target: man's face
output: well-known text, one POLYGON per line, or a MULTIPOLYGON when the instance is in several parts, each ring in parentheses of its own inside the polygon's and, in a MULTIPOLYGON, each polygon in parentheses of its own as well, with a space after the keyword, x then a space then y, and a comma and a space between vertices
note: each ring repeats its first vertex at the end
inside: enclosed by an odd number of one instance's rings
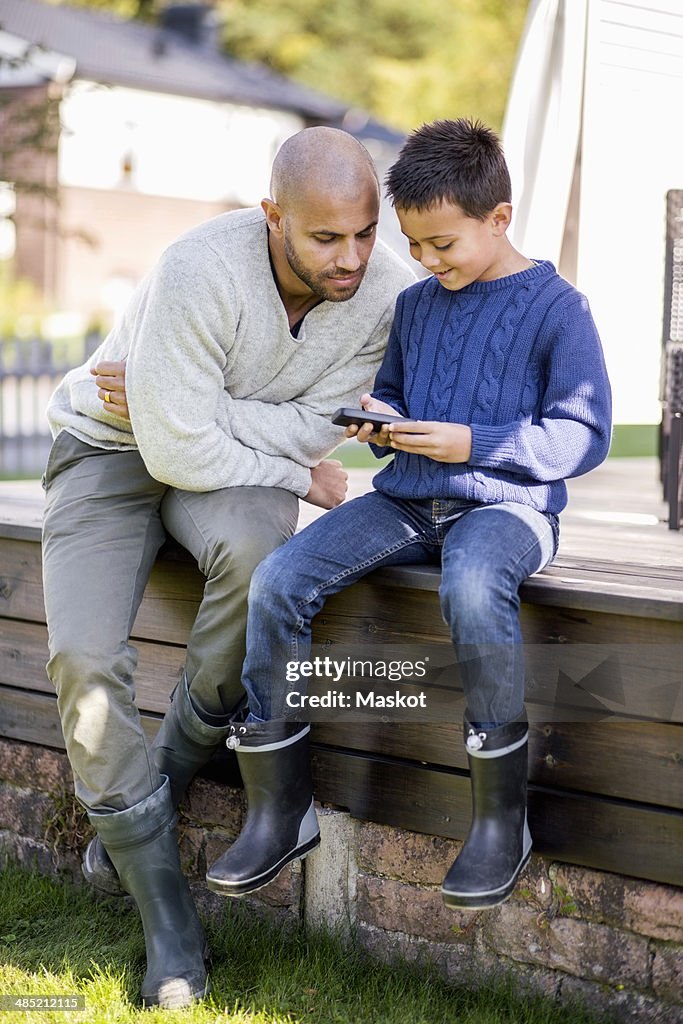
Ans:
POLYGON ((379 214, 379 199, 375 189, 368 188, 365 195, 349 199, 312 194, 288 213, 283 223, 283 247, 290 269, 319 299, 335 302, 348 300, 355 294, 361 284, 376 237, 376 227, 379 214))
POLYGON ((440 284, 447 289, 457 291, 477 280, 490 280, 499 276, 500 240, 501 235, 494 211, 481 221, 465 214, 460 207, 445 201, 433 208, 421 211, 414 209, 395 208, 403 234, 408 238, 411 255, 436 277, 440 284))

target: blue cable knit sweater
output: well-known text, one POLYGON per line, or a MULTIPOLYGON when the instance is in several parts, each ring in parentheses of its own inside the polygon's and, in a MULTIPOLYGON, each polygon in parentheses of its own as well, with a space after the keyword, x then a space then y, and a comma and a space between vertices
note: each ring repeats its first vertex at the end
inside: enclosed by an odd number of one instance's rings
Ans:
MULTIPOLYGON (((484 503, 516 501, 549 513, 559 513, 568 501, 564 478, 583 474, 600 464, 608 453, 611 429, 611 394, 599 337, 585 298, 560 276, 547 260, 514 275, 485 282, 475 282, 458 291, 448 291, 433 277, 411 286, 399 296, 390 340, 372 395, 392 405, 400 415, 415 419, 468 424, 472 431, 472 451, 468 464, 442 463, 420 455, 398 452, 373 480, 376 490, 402 499, 459 498, 484 503)), ((374 447, 379 457, 392 449, 374 447)))

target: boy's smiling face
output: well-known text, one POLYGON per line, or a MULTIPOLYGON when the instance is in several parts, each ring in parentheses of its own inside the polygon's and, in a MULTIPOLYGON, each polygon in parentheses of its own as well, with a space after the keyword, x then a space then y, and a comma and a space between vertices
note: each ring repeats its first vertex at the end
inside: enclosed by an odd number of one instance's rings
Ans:
POLYGON ((411 255, 436 277, 440 284, 448 290, 459 290, 475 281, 493 280, 508 274, 510 248, 505 232, 510 222, 511 206, 507 203, 501 203, 482 220, 469 216, 457 205, 442 201, 439 205, 423 210, 396 207, 396 212, 404 235, 408 238, 411 255))

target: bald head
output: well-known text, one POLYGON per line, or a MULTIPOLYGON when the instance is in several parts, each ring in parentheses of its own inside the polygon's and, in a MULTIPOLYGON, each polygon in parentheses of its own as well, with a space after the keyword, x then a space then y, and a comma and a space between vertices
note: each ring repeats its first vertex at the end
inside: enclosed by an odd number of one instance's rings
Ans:
POLYGON ((380 202, 380 187, 372 159, 366 149, 349 133, 326 127, 313 127, 299 132, 284 143, 275 157, 271 181, 271 197, 260 202, 267 223, 269 252, 278 290, 289 315, 300 317, 313 305, 322 300, 337 302, 352 298, 360 286, 375 242, 380 202))
POLYGON ((319 126, 305 129, 286 140, 277 153, 272 167, 271 186, 271 197, 284 211, 303 202, 312 194, 327 194, 350 200, 366 193, 367 189, 375 190, 379 196, 379 183, 373 161, 365 147, 349 133, 329 127, 319 126))

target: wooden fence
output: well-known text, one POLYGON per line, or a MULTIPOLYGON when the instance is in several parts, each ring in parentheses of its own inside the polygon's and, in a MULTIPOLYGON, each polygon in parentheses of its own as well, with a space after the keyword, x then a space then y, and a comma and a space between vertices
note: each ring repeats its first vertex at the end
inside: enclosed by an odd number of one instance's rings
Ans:
POLYGON ((45 411, 50 395, 66 372, 86 360, 102 340, 98 332, 90 332, 81 338, 56 341, 35 337, 0 339, 0 478, 41 476, 51 442, 45 411))

